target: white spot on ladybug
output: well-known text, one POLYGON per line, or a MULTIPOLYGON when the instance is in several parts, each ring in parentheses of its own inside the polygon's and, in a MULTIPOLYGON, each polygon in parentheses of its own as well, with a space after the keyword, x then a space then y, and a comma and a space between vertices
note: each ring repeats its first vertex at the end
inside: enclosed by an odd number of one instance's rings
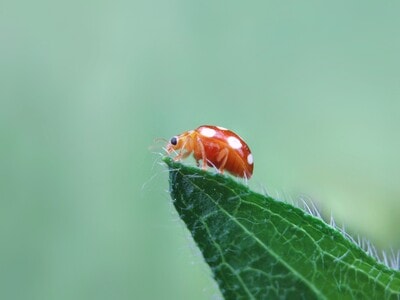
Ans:
POLYGON ((200 134, 206 137, 210 137, 210 138, 214 136, 216 133, 216 131, 214 129, 206 127, 202 127, 201 129, 200 127, 200 134))
POLYGON ((227 139, 229 145, 234 149, 240 149, 242 146, 242 144, 239 139, 233 136, 229 136, 227 139))
POLYGON ((229 129, 219 126, 216 127, 219 129, 224 131, 229 129))
POLYGON ((247 161, 249 165, 252 165, 253 163, 253 158, 252 154, 249 154, 247 157, 247 161))

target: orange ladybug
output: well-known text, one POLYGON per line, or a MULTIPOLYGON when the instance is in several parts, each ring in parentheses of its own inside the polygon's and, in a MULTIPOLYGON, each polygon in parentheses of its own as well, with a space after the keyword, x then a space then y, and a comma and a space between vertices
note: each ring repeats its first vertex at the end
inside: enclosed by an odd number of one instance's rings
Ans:
POLYGON ((236 176, 248 178, 252 176, 254 164, 251 152, 248 146, 239 135, 223 127, 207 125, 203 125, 194 130, 187 131, 171 138, 167 146, 167 153, 169 154, 174 151, 180 151, 174 159, 178 161, 188 157, 192 153, 198 165, 200 160, 202 160, 202 168, 206 169, 207 165, 216 167, 222 174, 225 170, 236 176))

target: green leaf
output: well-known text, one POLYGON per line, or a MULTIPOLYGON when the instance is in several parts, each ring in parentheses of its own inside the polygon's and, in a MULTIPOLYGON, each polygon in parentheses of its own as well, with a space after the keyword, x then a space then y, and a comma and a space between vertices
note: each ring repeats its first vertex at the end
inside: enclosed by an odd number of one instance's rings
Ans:
POLYGON ((212 173, 178 163, 168 158, 163 158, 170 170, 170 192, 175 208, 191 233, 211 269, 225 299, 273 299, 278 298, 309 299, 400 299, 400 273, 378 262, 358 246, 347 239, 338 231, 322 221, 287 203, 281 202, 254 192, 230 177, 212 173))

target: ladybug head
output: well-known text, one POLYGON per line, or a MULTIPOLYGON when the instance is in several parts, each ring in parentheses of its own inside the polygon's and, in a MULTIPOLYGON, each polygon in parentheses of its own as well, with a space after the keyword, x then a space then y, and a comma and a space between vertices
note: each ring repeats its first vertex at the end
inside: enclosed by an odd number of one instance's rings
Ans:
POLYGON ((182 148, 183 144, 183 139, 180 138, 180 136, 173 136, 169 141, 169 142, 167 146, 167 152, 170 153, 175 150, 178 150, 182 148))
POLYGON ((191 143, 189 141, 191 140, 191 136, 192 132, 185 132, 180 135, 176 136, 174 136, 170 139, 168 144, 167 147, 167 152, 170 153, 175 150, 175 151, 185 149, 189 147, 190 147, 191 143))

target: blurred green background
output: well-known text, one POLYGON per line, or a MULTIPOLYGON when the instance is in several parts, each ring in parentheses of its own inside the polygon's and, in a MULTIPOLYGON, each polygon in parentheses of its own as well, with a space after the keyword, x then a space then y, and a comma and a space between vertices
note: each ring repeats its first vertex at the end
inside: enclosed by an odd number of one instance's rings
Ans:
POLYGON ((156 137, 167 138, 202 124, 215 124, 230 128, 245 137, 255 156, 255 174, 249 185, 260 192, 263 188, 284 199, 306 193, 328 215, 332 212, 338 224, 344 223, 349 232, 363 234, 382 249, 400 248, 399 132, 400 128, 400 2, 338 1, 334 3, 265 1, 254 2, 190 1, 3 1, 0 9, 0 299, 207 299, 220 297, 209 270, 173 208, 169 197, 166 170, 159 163, 163 144, 153 142, 156 137))

